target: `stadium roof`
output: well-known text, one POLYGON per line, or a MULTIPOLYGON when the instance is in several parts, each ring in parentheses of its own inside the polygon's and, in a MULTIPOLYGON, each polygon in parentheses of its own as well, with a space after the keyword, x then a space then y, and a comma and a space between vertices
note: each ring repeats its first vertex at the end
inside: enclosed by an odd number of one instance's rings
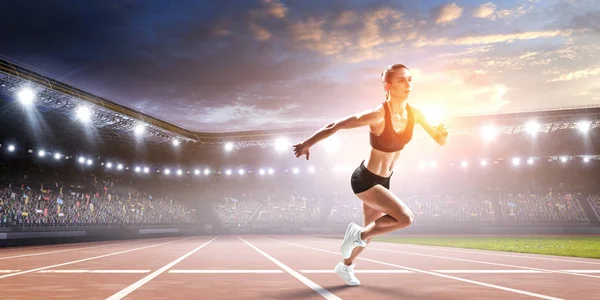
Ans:
MULTIPOLYGON (((269 144, 276 138, 284 134, 289 137, 305 137, 315 132, 319 127, 287 128, 238 132, 206 133, 188 130, 173 124, 106 99, 96 96, 77 88, 5 60, 0 59, 0 91, 15 93, 24 86, 31 86, 40 96, 42 101, 36 104, 45 108, 53 113, 72 117, 78 104, 83 103, 93 106, 94 115, 93 124, 96 128, 112 134, 104 135, 116 139, 129 139, 133 138, 132 130, 136 124, 145 123, 148 133, 145 137, 159 143, 171 141, 175 139, 199 142, 203 144, 220 144, 226 142, 235 142, 246 145, 269 144)), ((568 108, 557 110, 546 110, 456 117, 448 121, 448 125, 452 128, 453 134, 478 134, 483 125, 493 125, 498 132, 506 134, 516 134, 525 130, 525 126, 528 121, 534 120, 539 122, 541 132, 551 132, 563 129, 576 128, 581 121, 589 121, 590 129, 600 127, 600 106, 595 107, 586 107, 568 108)))
POLYGON ((198 137, 192 132, 149 115, 94 95, 72 86, 30 70, 0 58, 0 91, 15 94, 25 86, 34 90, 39 96, 41 100, 35 104, 39 107, 69 117, 73 116, 78 105, 84 103, 88 106, 92 106, 92 110, 95 115, 92 119, 93 125, 99 129, 107 129, 116 133, 115 138, 129 138, 135 126, 140 123, 146 125, 147 138, 153 141, 160 142, 170 141, 174 139, 191 140, 197 141, 198 137))

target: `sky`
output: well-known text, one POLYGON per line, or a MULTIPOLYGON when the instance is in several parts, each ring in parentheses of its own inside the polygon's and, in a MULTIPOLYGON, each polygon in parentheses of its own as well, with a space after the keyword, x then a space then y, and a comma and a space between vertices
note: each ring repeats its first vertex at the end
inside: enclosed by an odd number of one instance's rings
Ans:
POLYGON ((386 99, 379 74, 390 64, 401 63, 409 67, 413 76, 411 104, 442 120, 458 116, 552 109, 600 104, 600 7, 595 0, 426 1, 402 1, 242 0, 224 1, 80 0, 42 1, 23 0, 0 2, 0 55, 89 92, 191 130, 203 132, 221 132, 323 126, 334 120, 375 107, 386 99))

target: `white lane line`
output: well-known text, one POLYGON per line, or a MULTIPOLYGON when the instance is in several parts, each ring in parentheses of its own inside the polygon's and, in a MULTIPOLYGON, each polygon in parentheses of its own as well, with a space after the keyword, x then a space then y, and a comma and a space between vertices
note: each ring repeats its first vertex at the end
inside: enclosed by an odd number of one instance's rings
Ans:
POLYGON ((331 299, 340 300, 342 299, 310 280, 289 267, 258 248, 241 238, 238 238, 258 252, 277 265, 291 275, 309 287, 322 296, 326 299, 331 299))
POLYGON ((189 239, 192 239, 191 238, 182 239, 153 245, 141 247, 107 254, 73 261, 53 265, 49 266, 32 269, 0 276, 0 279, 18 275, 30 273, 62 266, 92 260, 106 257, 116 255, 149 248, 159 246, 189 239))
POLYGON ((600 274, 600 270, 564 270, 562 271, 575 273, 590 274, 600 274))
POLYGON ((17 272, 21 270, 0 270, 0 273, 8 273, 17 272))
POLYGON ((281 270, 171 270, 167 273, 191 274, 264 274, 281 273, 285 273, 281 270))
POLYGON ((79 250, 83 250, 97 248, 105 247, 115 245, 122 245, 135 242, 136 241, 131 241, 129 242, 117 243, 102 245, 86 247, 75 248, 71 249, 58 250, 45 252, 27 254, 12 256, 4 257, 0 257, 0 260, 3 260, 17 258, 25 257, 42 255, 47 254, 59 253, 72 251, 79 250))
MULTIPOLYGON (((230 269, 215 270, 207 269, 201 270, 183 269, 168 270, 168 273, 179 274, 281 274, 286 273, 282 270, 265 270, 267 269, 255 270, 242 269, 238 270, 230 269)), ((429 271, 447 274, 547 274, 553 272, 547 271, 510 269, 502 270, 484 270, 477 269, 473 270, 431 270, 429 271)), ((148 273, 152 270, 96 270, 74 269, 65 269, 61 270, 41 270, 36 273, 65 273, 63 274, 76 273, 80 274, 85 273, 105 274, 109 273, 116 274, 133 274, 148 273)), ((384 269, 378 270, 355 270, 355 273, 368 274, 414 274, 415 272, 407 270, 384 269)), ((310 274, 334 274, 335 270, 300 270, 301 273, 310 274)), ((600 270, 561 270, 559 271, 588 274, 600 274, 600 270)), ((21 270, 0 270, 0 273, 8 273, 17 272, 21 270)))
MULTIPOLYGON (((409 274, 414 273, 414 272, 407 270, 354 270, 355 273, 372 274, 409 274)), ((336 272, 333 270, 300 270, 301 273, 312 274, 333 274, 336 272)))
MULTIPOLYGON (((357 259, 368 261, 385 265, 395 267, 412 271, 425 274, 446 278, 478 285, 501 290, 530 296, 542 299, 553 300, 565 300, 563 299, 549 296, 530 292, 506 287, 482 282, 478 281, 461 278, 447 275, 444 274, 417 269, 379 261, 366 258, 358 257, 357 259)), ((275 241, 286 244, 297 246, 337 255, 340 255, 340 253, 322 249, 298 244, 278 240, 268 239, 275 241)))
POLYGON ((547 273, 549 272, 534 270, 432 270, 433 272, 437 272, 447 274, 538 274, 547 273))
POLYGON ((372 250, 403 254, 419 256, 436 258, 450 260, 460 261, 474 263, 482 264, 499 266, 515 268, 545 272, 569 275, 588 277, 595 278, 600 278, 600 276, 590 275, 586 274, 569 272, 558 270, 553 270, 537 268, 522 266, 507 264, 496 263, 483 261, 450 257, 434 255, 402 251, 385 249, 370 247, 368 249, 372 250))
POLYGON ((80 269, 75 270, 75 269, 70 270, 64 269, 66 270, 42 270, 37 273, 63 273, 67 274, 74 273, 93 273, 104 274, 108 273, 119 274, 132 274, 147 273, 151 271, 152 270, 78 270, 80 269))
POLYGON ((175 260, 143 278, 134 283, 111 296, 105 299, 112 300, 121 299, 134 291, 151 280, 172 267, 181 261, 202 248, 207 245, 211 242, 218 238, 216 237, 199 246, 193 250, 187 253, 175 260))

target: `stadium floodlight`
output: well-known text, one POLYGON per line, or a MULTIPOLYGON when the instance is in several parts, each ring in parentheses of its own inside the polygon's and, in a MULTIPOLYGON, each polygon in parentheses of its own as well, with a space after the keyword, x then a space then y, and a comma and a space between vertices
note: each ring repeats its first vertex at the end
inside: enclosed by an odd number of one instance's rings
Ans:
POLYGON ((110 162, 109 161, 106 165, 107 168, 111 169, 112 167, 112 163, 110 162))
POLYGON ((194 172, 195 175, 199 175, 200 174, 200 170, 199 169, 195 169, 194 172))
POLYGON ((144 173, 147 173, 145 174, 149 173, 150 170, 149 167, 144 167, 144 173))
POLYGON ((229 169, 228 168, 225 172, 226 175, 231 175, 232 171, 229 169))
POLYGON ((271 168, 268 169, 268 174, 272 175, 273 173, 274 175, 274 170, 271 168))
POLYGON ((22 104, 27 105, 31 105, 33 102, 35 97, 35 93, 31 89, 27 88, 22 88, 17 94, 18 99, 22 104))
POLYGON ((562 163, 563 161, 563 163, 567 162, 568 158, 565 156, 561 156, 560 159, 562 163))
POLYGON ((260 176, 261 175, 264 175, 265 174, 265 170, 261 168, 259 171, 260 176))
POLYGON ((167 176, 168 175, 170 174, 170 169, 165 169, 164 172, 167 176))
POLYGON ((239 175, 243 175, 245 173, 244 169, 239 169, 238 172, 239 175))
POLYGON ((527 161, 528 164, 530 165, 534 163, 534 158, 530 157, 527 161))
POLYGON ((226 152, 232 151, 234 147, 233 143, 231 142, 227 142, 224 147, 226 152))
POLYGON ((309 166, 308 169, 309 173, 314 173, 315 171, 315 167, 313 166, 309 166))
POLYGON ((82 106, 78 108, 76 114, 77 119, 78 119, 84 122, 88 122, 91 118, 91 112, 89 108, 85 106, 82 106))
POLYGON ((497 129, 494 126, 488 125, 481 128, 481 134, 485 140, 489 140, 487 141, 494 139, 497 133, 497 129))
POLYGON ((61 158, 61 154, 59 153, 55 153, 54 156, 55 159, 58 160, 61 158))
POLYGON ((591 126, 591 122, 587 121, 582 121, 578 123, 577 122, 577 126, 580 131, 584 133, 587 133, 589 130, 591 126))
POLYGON ((15 146, 13 145, 9 145, 8 147, 8 151, 11 152, 13 152, 15 150, 15 146))
POLYGON ((292 171, 294 174, 298 174, 299 173, 299 169, 296 167, 295 166, 292 170, 292 171))
POLYGON ((40 157, 44 157, 45 155, 45 151, 44 150, 40 150, 38 153, 39 158, 40 157))
POLYGON ((173 146, 174 146, 176 147, 180 145, 180 141, 178 139, 174 139, 172 142, 173 146))
POLYGON ((540 130, 541 126, 538 122, 534 121, 529 121, 525 126, 527 132, 533 135, 534 135, 540 130))
POLYGON ((516 157, 515 156, 512 160, 513 165, 517 166, 518 165, 520 164, 520 158, 516 157))
POLYGON ((138 166, 135 167, 135 172, 138 173, 141 171, 141 168, 138 166))
POLYGON ((486 166, 487 164, 487 160, 483 159, 480 161, 480 165, 482 166, 486 166))
POLYGON ((123 169, 123 165, 122 164, 118 164, 117 168, 118 170, 122 170, 123 169))
POLYGON ((204 171, 204 175, 209 175, 210 173, 210 171, 207 167, 204 171))
POLYGON ((583 162, 585 163, 589 162, 590 158, 588 156, 584 156, 586 157, 583 157, 583 162))
POLYGON ((177 175, 180 176, 183 174, 183 171, 180 169, 177 170, 177 175))
POLYGON ((342 138, 338 135, 333 135, 322 141, 322 145, 327 153, 337 153, 341 147, 342 143, 342 138))
POLYGON ((93 161, 90 159, 87 160, 87 165, 92 165, 93 161))
POLYGON ((78 161, 80 162, 78 163, 84 164, 85 162, 85 158, 83 157, 79 157, 78 161))
POLYGON ((468 162, 465 160, 464 159, 461 163, 461 167, 465 168, 468 167, 468 162))
POLYGON ((290 141, 286 138, 282 137, 275 140, 275 147, 278 152, 282 152, 287 151, 289 146, 290 146, 290 141))
POLYGON ((141 136, 145 131, 145 126, 141 124, 139 124, 135 126, 134 131, 135 135, 137 136, 141 136))

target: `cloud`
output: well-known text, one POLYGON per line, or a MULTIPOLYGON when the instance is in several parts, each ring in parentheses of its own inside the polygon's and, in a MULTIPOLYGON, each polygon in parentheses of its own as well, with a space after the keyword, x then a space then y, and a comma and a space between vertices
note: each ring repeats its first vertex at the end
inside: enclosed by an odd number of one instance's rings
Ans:
POLYGON ((263 5, 265 5, 266 10, 270 16, 281 19, 286 17, 287 9, 280 1, 276 0, 262 0, 263 5))
POLYGON ((513 21, 523 16, 528 13, 534 9, 535 5, 539 0, 529 0, 522 4, 509 9, 505 9, 497 10, 497 5, 491 2, 479 5, 472 13, 473 17, 478 18, 492 20, 492 21, 499 20, 513 21))
POLYGON ((287 29, 294 45, 301 48, 317 52, 323 55, 330 56, 343 62, 354 63, 378 59, 384 57, 390 45, 395 45, 404 41, 415 39, 418 25, 415 19, 406 19, 404 12, 387 7, 382 7, 362 12, 348 10, 340 12, 335 18, 319 17, 315 16, 299 20, 289 25, 287 29))
POLYGON ((11 43, 0 44, 0 53, 53 74, 60 79, 65 76, 77 86, 92 93, 151 114, 189 129, 209 132, 324 125, 331 120, 375 106, 384 100, 379 75, 386 65, 397 62, 409 64, 415 75, 415 92, 412 100, 416 106, 441 106, 455 114, 503 111, 507 109, 539 108, 561 105, 566 98, 575 103, 593 102, 600 95, 599 91, 588 91, 589 79, 597 79, 598 54, 600 50, 595 1, 572 1, 566 9, 542 2, 532 11, 537 2, 525 0, 504 8, 504 2, 478 2, 468 13, 466 1, 437 6, 425 2, 403 1, 401 5, 389 5, 390 1, 373 0, 367 3, 352 1, 249 1, 245 0, 190 2, 164 7, 150 1, 127 2, 107 0, 90 4, 74 1, 51 5, 41 2, 36 10, 18 2, 11 2, 8 9, 0 12, 0 19, 7 20, 0 31, 11 43), (533 101, 532 94, 544 99, 543 105, 533 101), (27 21, 14 17, 24 14, 31 16, 27 21), (571 96, 585 90, 587 95, 571 96), (462 22, 463 13, 471 16, 462 22), (422 14, 437 9, 433 15, 422 14), (508 22, 519 18, 519 24, 508 22), (490 22, 481 20, 500 20, 504 22, 490 22))
POLYGON ((216 36, 227 36, 233 34, 230 27, 232 26, 231 22, 227 20, 221 20, 213 25, 211 29, 211 33, 216 36))
POLYGON ((589 78, 590 77, 599 76, 600 74, 600 67, 592 67, 584 69, 583 69, 567 73, 558 77, 556 77, 550 80, 548 80, 548 82, 569 81, 589 78))
POLYGON ((583 29, 588 30, 595 33, 600 33, 600 22, 597 20, 600 20, 600 9, 596 8, 596 10, 586 12, 586 13, 573 16, 570 23, 575 28, 579 28, 583 29))
POLYGON ((568 36, 572 34, 572 31, 568 30, 551 30, 549 31, 535 31, 515 33, 501 34, 470 36, 466 36, 455 38, 444 37, 433 40, 421 39, 415 42, 415 46, 419 47, 430 46, 457 45, 482 45, 500 43, 511 43, 517 40, 531 40, 535 39, 556 37, 563 36, 568 36))
POLYGON ((455 3, 451 3, 443 5, 437 10, 437 15, 435 19, 435 24, 446 24, 456 20, 461 17, 461 16, 463 12, 463 8, 459 6, 455 3))
POLYGON ((490 18, 493 14, 496 8, 496 5, 490 2, 488 2, 477 7, 473 12, 473 16, 477 18, 490 18))
POLYGON ((482 45, 484 46, 472 47, 468 48, 464 51, 456 53, 446 53, 438 55, 439 58, 450 57, 466 56, 475 54, 488 52, 494 49, 495 48, 491 45, 482 45))
POLYGON ((357 14, 357 12, 348 10, 340 13, 338 17, 336 18, 335 23, 338 26, 350 25, 359 21, 357 14))
POLYGON ((565 67, 559 67, 558 63, 563 61, 565 65, 569 65, 577 60, 584 59, 595 51, 582 45, 568 45, 554 50, 543 49, 527 51, 523 52, 517 49, 511 51, 506 55, 501 55, 502 52, 498 51, 495 53, 485 53, 488 51, 482 51, 478 52, 470 51, 474 55, 463 57, 457 57, 446 54, 440 57, 443 63, 453 70, 468 69, 480 69, 497 72, 503 72, 513 70, 522 70, 528 67, 544 67, 540 72, 545 75, 557 75, 565 72, 565 67))
POLYGON ((253 35, 257 40, 262 41, 268 40, 271 38, 271 34, 268 30, 261 26, 255 23, 250 23, 248 28, 253 35))

